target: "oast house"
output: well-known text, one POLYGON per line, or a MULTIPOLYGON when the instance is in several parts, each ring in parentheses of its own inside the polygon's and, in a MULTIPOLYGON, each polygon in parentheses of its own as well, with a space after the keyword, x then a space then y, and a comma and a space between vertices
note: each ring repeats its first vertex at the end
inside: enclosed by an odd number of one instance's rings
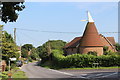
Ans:
POLYGON ((114 47, 115 43, 114 37, 106 37, 101 34, 99 34, 95 25, 95 23, 91 16, 89 12, 88 13, 88 21, 86 25, 86 27, 84 31, 83 36, 79 37, 75 37, 72 41, 66 44, 64 48, 64 51, 67 55, 79 53, 81 54, 85 54, 91 51, 96 52, 98 56, 101 55, 103 55, 103 47, 106 46, 108 47, 108 50, 110 50, 114 52, 116 52, 115 45, 114 47))

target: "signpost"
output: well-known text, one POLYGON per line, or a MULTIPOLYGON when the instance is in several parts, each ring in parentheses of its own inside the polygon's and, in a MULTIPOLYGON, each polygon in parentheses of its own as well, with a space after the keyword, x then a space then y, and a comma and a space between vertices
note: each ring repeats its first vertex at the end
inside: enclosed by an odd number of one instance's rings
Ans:
POLYGON ((10 59, 9 62, 9 73, 10 71, 10 61, 16 61, 16 58, 8 58, 10 59))

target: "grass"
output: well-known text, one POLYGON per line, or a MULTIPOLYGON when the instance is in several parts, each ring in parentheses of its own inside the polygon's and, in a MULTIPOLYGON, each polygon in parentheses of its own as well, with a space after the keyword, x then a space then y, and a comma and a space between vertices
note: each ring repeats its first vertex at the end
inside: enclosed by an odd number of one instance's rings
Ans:
POLYGON ((28 77, 24 74, 26 73, 22 71, 19 71, 15 72, 12 76, 12 78, 26 78, 28 77))
POLYGON ((66 70, 76 70, 89 69, 116 69, 120 68, 120 67, 116 66, 108 67, 91 67, 79 68, 73 68, 75 67, 71 68, 62 68, 58 67, 53 64, 52 65, 52 61, 46 61, 45 63, 40 65, 41 66, 45 68, 50 69, 63 70, 61 69, 66 70))
MULTIPOLYGON (((20 79, 24 80, 28 80, 27 75, 26 77, 25 72, 19 70, 19 68, 15 68, 10 71, 12 74, 12 78, 14 78, 14 80, 22 80, 20 79)), ((7 80, 9 71, 4 71, 6 72, 2 72, 4 73, 2 74, 4 79, 2 80, 7 80)))
POLYGON ((96 67, 90 68, 92 67, 82 68, 61 68, 64 70, 76 70, 89 69, 116 69, 120 68, 120 67, 116 66, 112 66, 114 67, 96 67))

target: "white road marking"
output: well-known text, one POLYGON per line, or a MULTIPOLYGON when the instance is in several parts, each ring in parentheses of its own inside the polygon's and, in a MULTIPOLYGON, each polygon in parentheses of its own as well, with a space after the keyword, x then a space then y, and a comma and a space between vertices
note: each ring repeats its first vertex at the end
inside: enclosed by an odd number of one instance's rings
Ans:
POLYGON ((103 76, 100 77, 106 77, 117 74, 119 73, 117 72, 107 75, 103 76))
POLYGON ((80 74, 84 76, 88 74, 80 74))
POLYGON ((72 76, 74 75, 69 73, 58 71, 59 70, 47 69, 55 72, 57 72, 63 74, 69 75, 72 76))
POLYGON ((97 75, 93 74, 95 75, 87 76, 87 78, 96 77, 101 75, 103 74, 95 74, 97 75))

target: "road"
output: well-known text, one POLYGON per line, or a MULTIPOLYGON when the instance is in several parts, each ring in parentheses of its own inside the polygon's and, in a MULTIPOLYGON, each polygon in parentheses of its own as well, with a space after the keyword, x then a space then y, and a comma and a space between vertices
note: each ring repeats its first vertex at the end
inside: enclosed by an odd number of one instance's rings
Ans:
POLYGON ((32 63, 31 63, 23 65, 21 69, 23 71, 27 73, 25 74, 29 77, 27 78, 69 78, 73 79, 78 78, 87 80, 85 79, 91 79, 100 80, 98 79, 102 80, 100 79, 105 80, 103 79, 107 80, 105 79, 114 80, 119 80, 120 76, 118 79, 118 69, 101 69, 87 70, 59 70, 47 69, 36 65, 36 62, 32 63))

